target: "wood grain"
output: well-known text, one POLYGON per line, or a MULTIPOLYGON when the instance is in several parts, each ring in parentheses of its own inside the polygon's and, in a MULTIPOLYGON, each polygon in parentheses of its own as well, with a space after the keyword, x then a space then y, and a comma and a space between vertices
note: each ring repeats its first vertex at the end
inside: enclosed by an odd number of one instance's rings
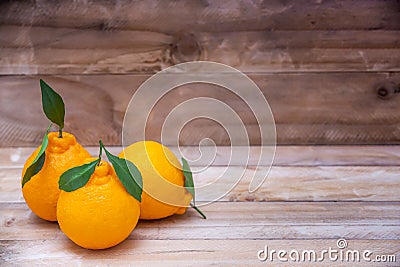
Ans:
MULTIPOLYGON (((186 240, 128 240, 114 248, 100 251, 86 250, 79 247, 68 240, 31 240, 27 241, 0 241, 0 263, 10 265, 27 266, 48 264, 49 265, 100 265, 108 265, 131 266, 131 264, 149 266, 175 266, 200 265, 205 266, 218 264, 218 266, 253 266, 257 264, 268 265, 272 262, 260 262, 257 258, 257 252, 267 245, 271 249, 283 249, 289 251, 293 249, 301 251, 308 249, 318 251, 335 247, 336 240, 186 240)), ((399 248, 400 242, 396 240, 349 240, 351 249, 366 250, 372 250, 375 255, 386 255, 391 254, 399 257, 399 248)), ((296 262, 296 266, 321 266, 321 262, 296 262)), ((349 266, 347 262, 324 260, 331 266, 349 266)), ((282 263, 275 259, 272 266, 290 266, 294 262, 282 263)), ((397 266, 396 263, 381 263, 375 262, 373 266, 397 266)), ((367 262, 351 262, 351 266, 366 266, 367 262)))
MULTIPOLYGON (((183 215, 176 215, 163 220, 149 221, 140 221, 137 227, 128 238, 138 240, 167 240, 171 239, 180 240, 205 239, 209 240, 286 239, 290 240, 303 239, 328 239, 342 237, 348 239, 372 239, 389 240, 398 239, 398 234, 400 230, 400 205, 396 202, 358 202, 337 203, 327 202, 273 202, 269 203, 251 202, 217 202, 201 208, 207 216, 207 220, 202 220, 194 210, 190 209, 183 215)), ((62 240, 67 239, 59 229, 58 224, 45 221, 34 215, 24 203, 0 203, 0 240, 62 240)))
MULTIPOLYGON (((400 103, 400 97, 395 96, 388 100, 378 99, 376 92, 377 85, 390 81, 400 81, 400 75, 396 73, 329 73, 310 73, 308 74, 255 74, 249 75, 260 88, 270 104, 275 119, 277 130, 278 144, 400 144, 400 116, 398 110, 400 103)), ((96 145, 101 137, 108 145, 120 145, 122 121, 128 102, 141 83, 147 79, 148 75, 67 75, 54 77, 45 77, 46 81, 63 95, 67 107, 66 130, 74 133, 83 145, 96 145)), ((39 76, 0 76, 0 82, 4 90, 0 90, 0 146, 33 146, 39 143, 47 123, 40 106, 40 93, 38 82, 39 76)), ((206 84, 191 84, 176 88, 160 100, 152 111, 146 130, 146 139, 160 140, 161 128, 166 117, 175 106, 187 100, 198 97, 209 97, 217 99, 232 107, 243 121, 249 135, 250 144, 255 145, 260 144, 260 136, 256 120, 248 105, 236 95, 220 87, 206 84)), ((217 145, 229 145, 230 141, 225 131, 220 125, 206 119, 199 119, 191 122, 184 127, 180 135, 180 145, 196 145, 206 137, 213 139, 217 145)), ((163 143, 168 145, 174 143, 176 136, 167 136, 163 143)), ((242 125, 229 125, 233 129, 242 125)), ((242 143, 246 144, 247 138, 243 137, 242 143)), ((133 127, 144 127, 139 125, 133 127)))
MULTIPOLYGON (((277 146, 275 156, 273 162, 273 166, 395 166, 399 165, 400 151, 400 146, 376 146, 372 145, 354 146, 350 145, 344 146, 338 146, 332 145, 328 146, 277 146)), ((248 165, 253 166, 258 164, 258 159, 261 148, 256 146, 250 147, 250 153, 247 153, 247 148, 237 148, 240 152, 239 158, 231 158, 231 147, 217 146, 219 147, 202 147, 201 152, 207 155, 215 155, 215 159, 211 163, 211 166, 242 166, 245 158, 249 157, 248 165)), ((34 150, 34 148, 24 147, 16 148, 8 147, 6 148, 0 148, 0 168, 22 168, 25 161, 34 150)), ((182 156, 189 160, 193 160, 190 166, 202 166, 209 165, 210 163, 206 158, 201 156, 199 147, 195 146, 186 146, 184 147, 169 147, 175 154, 178 158, 182 156)), ((118 146, 112 146, 107 149, 114 154, 120 154, 123 148, 118 146)), ((99 147, 85 147, 92 156, 98 155, 99 147)))
MULTIPOLYGON (((201 207, 208 217, 203 221, 194 210, 190 209, 183 215, 176 215, 163 220, 141 221, 126 241, 116 247, 101 251, 93 251, 80 248, 67 239, 56 224, 41 220, 31 212, 22 199, 19 185, 21 168, 10 167, 4 158, 0 163, 0 264, 6 266, 59 265, 107 265, 142 265, 185 266, 189 263, 204 265, 237 266, 261 264, 255 253, 267 245, 271 249, 299 250, 312 249, 319 251, 328 247, 336 248, 336 240, 343 237, 348 241, 348 249, 370 250, 376 255, 391 255, 400 256, 399 234, 400 230, 400 201, 398 197, 399 167, 394 160, 399 157, 395 146, 367 146, 355 151, 357 146, 330 147, 326 146, 311 147, 297 146, 291 150, 286 146, 281 154, 282 160, 286 157, 288 166, 275 166, 263 187, 253 194, 247 194, 247 190, 250 167, 242 182, 223 200, 201 207), (366 166, 315 166, 322 161, 328 164, 335 162, 331 157, 346 155, 339 163, 354 157, 353 162, 364 160, 384 165, 366 166), (310 166, 289 166, 293 164, 306 163, 310 166), (303 154, 293 158, 294 153, 303 154), (389 163, 395 166, 382 166, 389 163)), ((210 168, 208 173, 195 175, 195 181, 206 182, 211 180, 225 168, 221 166, 210 168)), ((18 161, 17 156, 32 150, 32 148, 7 148, 0 150, 0 159, 9 155, 18 161)), ((374 261, 374 266, 397 266, 395 262, 378 263, 374 261)), ((329 266, 349 266, 347 262, 329 262, 329 266)), ((303 266, 321 266, 319 262, 302 262, 303 266)), ((365 266, 365 262, 355 262, 351 266, 365 266)), ((185 152, 193 153, 193 147, 183 148, 185 152)), ((219 162, 223 165, 227 157, 220 157, 219 162)), ((120 147, 111 147, 112 152, 118 151, 120 147)), ((280 262, 274 260, 274 266, 280 266, 280 262)), ((242 167, 235 166, 239 174, 242 167)), ((281 266, 291 266, 290 262, 281 266)), ((97 149, 89 148, 92 153, 97 149)), ((215 190, 220 188, 217 182, 215 190)))
MULTIPOLYGON (((400 183, 399 166, 340 166, 282 167, 274 166, 260 189, 253 193, 248 192, 249 183, 254 173, 254 167, 233 166, 229 168, 232 176, 219 177, 226 172, 226 167, 211 167, 201 172, 193 174, 196 186, 200 186, 212 183, 213 192, 202 191, 197 193, 197 201, 212 201, 216 192, 222 195, 227 192, 227 185, 232 185, 244 174, 239 183, 226 195, 220 200, 224 201, 400 201, 398 190, 398 184, 400 183)), ((0 202, 23 202, 20 186, 21 168, 16 168, 1 169, 0 176, 0 202)), ((260 170, 267 171, 267 167, 260 167, 260 170)))
POLYGON ((149 30, 157 32, 178 32, 188 30, 195 31, 211 31, 218 32, 225 31, 262 30, 303 30, 326 29, 330 30, 353 29, 400 29, 399 18, 399 2, 394 0, 382 1, 367 0, 361 1, 316 1, 305 4, 294 0, 284 1, 231 1, 225 0, 216 2, 212 1, 167 1, 153 0, 144 2, 124 0, 100 2, 89 0, 91 1, 69 3, 49 1, 35 2, 2 2, 0 23, 4 24, 80 28, 93 28, 108 31, 121 29, 126 30, 149 30))
POLYGON ((109 73, 154 73, 166 67, 179 63, 196 60, 207 60, 226 64, 245 72, 289 72, 360 71, 400 71, 399 31, 263 31, 199 32, 188 34, 172 34, 165 32, 118 30, 106 31, 102 30, 65 28, 0 25, 0 74, 78 74, 109 73))
MULTIPOLYGON (((400 200, 398 192, 400 181, 400 97, 393 93, 400 85, 400 2, 395 0, 334 1, 252 1, 248 0, 140 1, 117 0, 109 1, 0 1, 0 266, 65 265, 80 266, 105 265, 186 266, 190 265, 247 266, 263 265, 292 266, 294 262, 259 262, 256 252, 267 246, 271 249, 300 250, 337 248, 336 240, 344 237, 348 242, 348 249, 371 250, 374 255, 396 255, 397 262, 378 263, 329 261, 295 263, 301 266, 397 266, 400 258, 400 200), (178 87, 160 100, 150 114, 146 130, 146 139, 161 140, 162 123, 173 108, 184 101, 198 97, 210 97, 227 104, 238 114, 249 136, 240 140, 240 145, 251 144, 249 165, 243 164, 245 148, 241 150, 238 157, 230 161, 230 140, 225 127, 237 132, 243 125, 230 122, 228 115, 222 126, 210 120, 197 119, 184 126, 179 135, 180 150, 172 146, 173 151, 191 160, 200 156, 197 146, 203 139, 210 138, 218 145, 214 162, 205 171, 193 173, 196 185, 213 184, 213 192, 226 193, 226 185, 243 178, 230 192, 217 202, 207 205, 201 205, 216 198, 209 192, 197 190, 197 203, 209 218, 203 221, 191 208, 185 214, 154 221, 141 221, 125 242, 109 250, 95 251, 83 249, 72 243, 60 230, 57 224, 41 220, 30 211, 21 195, 20 182, 23 162, 40 142, 47 123, 40 106, 39 78, 45 79, 63 96, 67 107, 66 130, 75 134, 79 142, 87 147, 95 155, 99 138, 116 154, 121 150, 121 132, 124 114, 130 99, 139 86, 154 73, 172 65, 193 60, 206 60, 224 63, 245 72, 258 85, 270 104, 276 123, 278 144, 296 146, 278 146, 273 167, 263 185, 254 193, 248 192, 261 142, 257 121, 251 111, 251 105, 223 88, 206 84, 194 84, 178 87), (390 85, 390 93, 385 100, 378 98, 377 88, 390 85), (218 179, 228 165, 232 171, 229 176, 218 179)), ((175 145, 176 136, 164 136, 163 143, 175 145)), ((192 165, 194 170, 204 167, 207 163, 201 160, 192 165)), ((258 169, 267 172, 269 166, 262 165, 258 169)), ((177 119, 175 129, 183 126, 177 119)), ((132 121, 132 127, 144 127, 132 121)))
MULTIPOLYGON (((398 144, 400 135, 397 115, 398 97, 385 102, 374 98, 378 84, 391 81, 398 86, 400 28, 399 3, 393 0, 352 2, 330 1, 317 1, 304 5, 295 1, 279 2, 221 1, 217 4, 209 1, 173 2, 165 3, 158 0, 143 2, 121 0, 105 2, 89 1, 69 4, 46 1, 40 3, 20 2, 2 2, 0 22, 0 74, 22 75, 20 74, 65 75, 54 77, 68 99, 97 99, 86 104, 70 104, 70 118, 77 117, 69 125, 84 145, 95 145, 100 137, 115 145, 120 145, 120 129, 125 108, 132 93, 148 76, 139 74, 152 73, 177 63, 195 60, 210 60, 225 63, 251 74, 269 100, 277 122, 279 144, 398 144), (83 94, 79 98, 72 97, 71 86, 83 94), (132 76, 108 75, 112 74, 138 74, 132 76), (105 75, 87 77, 83 74, 96 74, 105 75), (99 116, 89 119, 90 115, 98 112, 99 116)), ((0 125, 0 146, 32 146, 41 138, 44 122, 39 121, 38 105, 26 102, 35 97, 25 89, 36 87, 21 76, 11 76, 20 82, 8 82, 9 76, 0 76, 4 89, 0 125), (14 99, 22 94, 27 96, 24 100, 14 99), (16 92, 7 92, 11 87, 16 92)), ((250 143, 256 145, 261 143, 252 114, 240 101, 215 88, 199 86, 187 86, 170 95, 177 100, 164 101, 164 105, 174 104, 190 96, 213 95, 232 104, 243 120, 250 135, 250 143)), ((229 145, 228 136, 219 125, 202 120, 197 120, 181 131, 181 145, 193 145, 209 136, 219 145, 229 145)), ((169 109, 161 105, 149 123, 148 138, 158 140, 161 124, 169 109)))
POLYGON ((89 1, 70 4, 48 1, 39 3, 21 2, 2 2, 0 22, 0 74, 71 74, 94 73, 153 73, 171 65, 192 60, 207 60, 221 62, 247 72, 348 71, 399 71, 399 3, 393 0, 352 2, 332 1, 311 2, 306 5, 293 0, 285 2, 221 1, 217 3, 199 0, 190 2, 174 1, 166 3, 158 0, 144 2, 120 0, 104 2, 89 1))

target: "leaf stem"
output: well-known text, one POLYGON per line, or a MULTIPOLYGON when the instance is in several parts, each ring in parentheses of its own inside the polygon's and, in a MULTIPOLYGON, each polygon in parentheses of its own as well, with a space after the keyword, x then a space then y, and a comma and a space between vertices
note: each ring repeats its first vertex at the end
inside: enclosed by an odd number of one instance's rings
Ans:
POLYGON ((206 217, 202 211, 197 207, 191 203, 190 202, 190 206, 196 210, 202 217, 204 219, 206 219, 206 217))
POLYGON ((99 155, 98 157, 99 161, 97 165, 98 167, 100 164, 102 155, 102 151, 104 147, 104 146, 101 139, 99 141, 100 146, 99 151, 99 155))
POLYGON ((59 134, 58 138, 63 138, 62 132, 62 128, 59 128, 59 134))

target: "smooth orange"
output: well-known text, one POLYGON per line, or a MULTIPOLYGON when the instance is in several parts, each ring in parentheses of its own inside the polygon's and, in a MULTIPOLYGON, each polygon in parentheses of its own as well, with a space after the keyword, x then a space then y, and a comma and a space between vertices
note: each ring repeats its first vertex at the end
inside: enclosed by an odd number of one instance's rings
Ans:
MULTIPOLYGON (((33 176, 24 186, 22 190, 25 200, 30 209, 38 216, 43 219, 50 221, 56 221, 56 208, 57 202, 60 192, 58 182, 60 175, 65 171, 75 166, 81 165, 86 158, 90 157, 90 154, 78 143, 73 135, 63 131, 63 137, 59 138, 57 132, 50 132, 48 135, 49 141, 45 153, 45 162, 40 172, 33 176)), ((40 145, 31 155, 27 160, 23 168, 22 177, 24 176, 26 170, 31 164, 40 150, 40 145)))
POLYGON ((141 207, 140 219, 158 219, 170 216, 174 214, 184 214, 192 198, 191 194, 184 188, 184 182, 185 180, 180 162, 173 153, 166 147, 159 143, 152 141, 141 141, 128 146, 125 150, 121 152, 119 156, 128 159, 138 168, 141 173, 143 181, 143 189, 141 207))
MULTIPOLYGON (((132 196, 128 193, 118 178, 112 166, 105 161, 101 161, 100 165, 96 167, 95 171, 86 185, 74 191, 70 192, 61 191, 57 207, 57 214, 58 222, 62 231, 76 244, 85 248, 92 249, 105 249, 116 245, 126 239, 135 227, 139 219, 140 207, 139 202, 132 196)), ((96 159, 89 159, 87 162, 92 161, 96 159)))

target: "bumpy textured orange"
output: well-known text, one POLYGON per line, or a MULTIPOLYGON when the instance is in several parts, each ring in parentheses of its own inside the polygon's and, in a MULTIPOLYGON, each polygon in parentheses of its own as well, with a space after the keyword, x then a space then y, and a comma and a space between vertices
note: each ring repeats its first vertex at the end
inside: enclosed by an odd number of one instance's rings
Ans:
MULTIPOLYGON (((116 245, 126 239, 135 227, 139 219, 140 207, 139 202, 128 193, 118 178, 113 168, 108 162, 101 161, 100 166, 96 167, 95 171, 86 185, 74 191, 70 192, 61 191, 57 207, 57 216, 59 225, 64 234, 70 238, 75 243, 82 247, 90 249, 105 249, 116 245)), ((87 163, 95 159, 87 159, 87 163)))
MULTIPOLYGON (((56 208, 57 202, 60 192, 58 183, 60 175, 65 171, 75 166, 82 165, 82 164, 86 158, 90 157, 90 154, 78 143, 73 135, 63 131, 63 137, 59 138, 57 132, 52 132, 48 134, 49 141, 45 153, 45 162, 41 171, 32 177, 24 186, 22 190, 25 200, 30 209, 38 216, 43 219, 51 221, 56 221, 56 208)), ((22 177, 24 176, 26 170, 33 161, 40 149, 40 145, 27 160, 23 168, 22 177)))
POLYGON ((141 141, 128 146, 125 150, 121 152, 119 156, 127 159, 133 162, 140 171, 143 179, 143 189, 141 207, 140 219, 158 219, 170 216, 174 214, 184 214, 192 198, 191 194, 184 188, 184 177, 179 160, 175 156, 168 148, 154 141, 141 141))

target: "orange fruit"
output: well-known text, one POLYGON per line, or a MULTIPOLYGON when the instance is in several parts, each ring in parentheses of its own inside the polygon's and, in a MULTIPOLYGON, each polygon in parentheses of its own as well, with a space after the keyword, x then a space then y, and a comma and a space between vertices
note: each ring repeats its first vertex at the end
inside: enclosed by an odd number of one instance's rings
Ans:
POLYGON ((159 143, 152 141, 142 141, 133 144, 124 149, 118 156, 129 160, 138 168, 141 173, 143 181, 143 188, 140 217, 141 220, 158 219, 170 216, 174 214, 184 214, 190 203, 192 196, 184 187, 185 180, 181 164, 174 154, 166 147, 159 143))
MULTIPOLYGON (((56 221, 56 208, 57 202, 60 192, 58 182, 60 175, 65 171, 77 165, 81 165, 84 160, 91 155, 78 143, 73 135, 63 131, 63 137, 59 138, 57 132, 50 132, 48 135, 48 145, 45 152, 45 161, 42 169, 27 182, 22 189, 24 199, 31 210, 34 213, 41 218, 50 221, 56 221)), ((22 174, 23 177, 27 169, 31 164, 40 150, 40 145, 30 156, 25 163, 22 174)))
MULTIPOLYGON (((105 161, 101 161, 90 178, 87 184, 77 190, 70 192, 61 191, 58 201, 57 210, 57 217, 59 225, 64 234, 79 246, 90 249, 105 249, 116 245, 126 239, 135 227, 139 219, 140 207, 139 202, 128 193, 118 178, 112 166, 105 161)), ((88 159, 85 163, 91 162, 96 159, 88 159)))

